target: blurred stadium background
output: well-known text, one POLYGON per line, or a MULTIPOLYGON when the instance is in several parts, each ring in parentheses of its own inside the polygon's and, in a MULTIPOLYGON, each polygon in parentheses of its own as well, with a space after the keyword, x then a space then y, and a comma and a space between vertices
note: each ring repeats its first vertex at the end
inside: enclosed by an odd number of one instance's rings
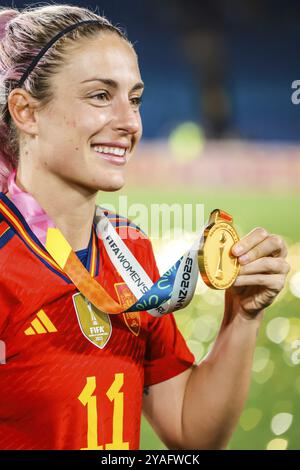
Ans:
MULTIPOLYGON (((99 195, 100 204, 111 203, 118 207, 118 197, 125 194, 131 203, 205 203, 205 217, 217 206, 232 214, 241 237, 256 226, 264 226, 268 231, 282 234, 289 247, 289 261, 292 267, 286 288, 272 307, 267 310, 257 344, 250 395, 236 431, 229 445, 229 449, 300 449, 300 229, 299 216, 300 194, 300 106, 292 103, 292 82, 300 78, 298 53, 300 2, 272 0, 211 0, 207 1, 187 0, 105 0, 93 1, 56 2, 69 3, 96 8, 109 19, 125 28, 138 53, 142 76, 146 86, 142 110, 144 138, 128 170, 128 184, 120 193, 99 195)), ((220 324, 223 310, 223 293, 207 289, 200 281, 196 295, 188 308, 176 313, 176 320, 197 360, 201 360, 212 345, 220 324)), ((142 449, 159 449, 165 447, 143 419, 141 443, 142 449)), ((170 253, 166 242, 155 240, 154 247, 160 269, 170 266, 170 253)), ((174 256, 182 254, 184 242, 194 240, 196 233, 187 233, 185 239, 172 244, 174 256)), ((14 0, 13 6, 20 7, 37 3, 14 0)), ((1 0, 1 4, 10 6, 12 2, 1 0)))

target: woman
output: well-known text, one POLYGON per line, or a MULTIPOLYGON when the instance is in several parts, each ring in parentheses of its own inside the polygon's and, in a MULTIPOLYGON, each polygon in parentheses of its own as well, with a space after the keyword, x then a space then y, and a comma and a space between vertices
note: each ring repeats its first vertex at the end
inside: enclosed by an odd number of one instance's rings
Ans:
MULTIPOLYGON (((213 350, 198 367, 177 328, 172 313, 157 319, 145 312, 107 316, 94 308, 48 254, 44 246, 47 227, 58 227, 83 264, 111 297, 125 306, 127 298, 132 304, 132 294, 110 260, 101 240, 95 234, 94 216, 97 190, 114 191, 123 187, 125 167, 143 133, 139 111, 143 86, 134 49, 122 32, 103 18, 86 9, 65 5, 53 5, 23 10, 3 10, 0 17, 1 45, 0 53, 2 112, 1 132, 2 188, 0 203, 0 260, 0 338, 5 342, 7 351, 6 364, 0 367, 0 447, 6 449, 138 449, 141 408, 157 433, 169 448, 222 448, 226 446, 240 415, 248 390, 255 342, 265 307, 270 305, 283 286, 289 268, 285 260, 286 249, 282 240, 263 229, 255 229, 234 246, 233 252, 239 259, 241 270, 234 287, 226 292, 224 320, 213 350)), ((128 237, 124 242, 153 281, 159 277, 149 240, 131 224, 129 231, 139 232, 139 237, 128 237)), ((116 226, 130 224, 126 220, 107 214, 116 226)))

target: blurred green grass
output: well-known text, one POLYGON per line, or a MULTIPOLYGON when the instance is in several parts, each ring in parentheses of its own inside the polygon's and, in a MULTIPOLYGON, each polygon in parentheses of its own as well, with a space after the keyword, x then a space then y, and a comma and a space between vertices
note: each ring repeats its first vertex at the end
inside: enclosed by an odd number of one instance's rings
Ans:
POLYGON ((236 192, 231 191, 207 192, 192 190, 185 188, 180 188, 172 190, 166 189, 160 190, 156 188, 152 191, 148 189, 138 188, 125 189, 116 193, 109 193, 99 192, 98 202, 102 205, 109 203, 118 207, 118 199, 120 195, 126 195, 128 198, 128 204, 140 203, 148 206, 155 203, 160 204, 164 203, 169 204, 177 203, 186 204, 204 204, 205 210, 205 216, 207 217, 211 211, 217 207, 229 212, 233 216, 235 223, 242 227, 244 233, 245 233, 257 226, 263 226, 270 232, 278 233, 295 241, 299 240, 300 226, 299 216, 298 216, 300 204, 300 193, 292 193, 288 194, 255 192, 242 191, 236 192))
MULTIPOLYGON (((300 299, 294 296, 287 287, 274 305, 267 310, 257 343, 257 352, 268 356, 266 360, 257 363, 257 372, 253 371, 250 393, 240 422, 229 444, 229 449, 266 449, 269 442, 275 439, 282 439, 288 449, 300 449, 299 431, 300 423, 300 364, 295 364, 290 360, 292 352, 291 343, 293 339, 300 339, 300 326, 298 322, 300 310, 300 299), (266 332, 268 322, 277 317, 287 317, 290 321, 290 330, 287 338, 278 344, 271 341, 266 332), (292 420, 291 425, 284 431, 287 426, 271 427, 272 418, 279 413, 288 413, 292 420)), ((285 193, 287 194, 241 191, 220 191, 210 192, 186 188, 153 190, 128 187, 117 193, 99 193, 98 202, 104 207, 106 203, 113 204, 118 210, 118 197, 125 194, 128 198, 128 205, 136 203, 144 204, 149 207, 151 203, 166 204, 182 203, 204 204, 206 220, 211 210, 217 207, 230 212, 241 237, 258 225, 264 227, 271 233, 277 233, 283 236, 288 246, 292 248, 292 274, 300 270, 300 244, 300 224, 299 219, 300 193, 285 193)), ((196 296, 187 308, 175 314, 176 321, 185 338, 195 349, 196 360, 200 360, 211 346, 215 337, 206 341, 198 341, 193 328, 197 319, 216 318, 220 326, 223 306, 219 293, 210 292, 205 296, 196 296)), ((141 449, 161 449, 166 448, 143 417, 141 436, 141 449)))

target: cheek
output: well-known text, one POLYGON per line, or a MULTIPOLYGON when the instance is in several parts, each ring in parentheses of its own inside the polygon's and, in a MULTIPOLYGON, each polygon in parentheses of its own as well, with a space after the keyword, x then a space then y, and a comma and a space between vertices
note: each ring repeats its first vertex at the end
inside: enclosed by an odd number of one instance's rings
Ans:
POLYGON ((72 140, 72 135, 76 137, 76 120, 74 116, 70 116, 66 113, 59 109, 50 112, 41 119, 39 126, 39 140, 43 147, 54 147, 58 149, 71 142, 72 140))
POLYGON ((109 122, 110 117, 105 110, 93 107, 79 106, 74 107, 67 103, 64 108, 57 107, 50 110, 42 119, 40 123, 40 136, 41 142, 44 147, 48 144, 53 151, 53 142, 57 152, 64 152, 64 149, 70 151, 70 145, 75 151, 81 145, 86 143, 92 136, 98 133, 109 122))
POLYGON ((109 118, 106 113, 101 110, 96 111, 96 113, 94 109, 88 112, 85 109, 85 111, 72 118, 69 122, 69 126, 79 134, 82 134, 82 137, 88 139, 94 134, 100 131, 109 122, 109 118))

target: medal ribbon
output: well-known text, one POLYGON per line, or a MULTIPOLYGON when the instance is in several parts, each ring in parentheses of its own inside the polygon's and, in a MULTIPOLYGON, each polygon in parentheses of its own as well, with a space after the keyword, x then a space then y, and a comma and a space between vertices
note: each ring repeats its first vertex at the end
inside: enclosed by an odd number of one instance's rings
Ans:
MULTIPOLYGON (((97 308, 101 311, 110 314, 117 314, 134 311, 146 311, 156 317, 184 308, 191 300, 195 290, 198 277, 198 251, 203 242, 203 234, 197 239, 190 249, 165 272, 155 284, 152 281, 118 234, 100 207, 96 207, 94 220, 97 236, 101 238, 111 261, 137 300, 126 310, 108 294, 83 265, 62 233, 48 215, 28 192, 23 192, 15 183, 16 170, 10 173, 8 181, 8 188, 12 201, 18 208, 35 234, 47 251, 58 265, 71 280, 80 292, 97 308)), ((232 217, 223 212, 227 220, 232 217)))

